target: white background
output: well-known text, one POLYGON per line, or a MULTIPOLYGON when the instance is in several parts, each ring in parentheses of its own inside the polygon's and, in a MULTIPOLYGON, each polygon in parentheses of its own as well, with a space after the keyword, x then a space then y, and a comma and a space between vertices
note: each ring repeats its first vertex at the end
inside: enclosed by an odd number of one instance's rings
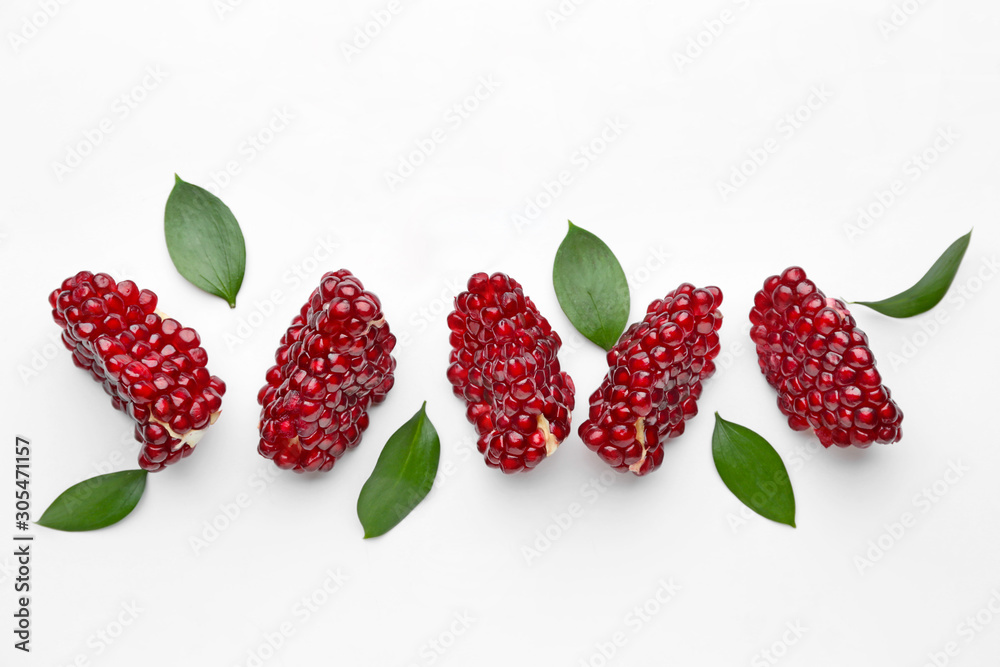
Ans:
MULTIPOLYGON (((130 423, 54 340, 47 293, 77 270, 106 271, 157 291, 163 309, 200 332, 214 371, 228 382, 223 415, 190 459, 153 477, 136 513, 114 527, 85 535, 36 530, 32 596, 33 654, 11 649, 12 559, 0 548, 2 664, 161 665, 289 665, 507 665, 518 660, 555 665, 883 665, 994 664, 1000 651, 1000 553, 996 431, 998 198, 1000 118, 1000 6, 984 0, 895 5, 888 1, 656 3, 587 0, 559 15, 557 2, 472 3, 450 0, 338 2, 174 0, 96 3, 10 0, 0 7, 3 158, 0 167, 0 257, 4 286, 3 439, 31 438, 35 516, 67 486, 102 470, 136 467, 130 423), (606 239, 633 280, 632 316, 684 280, 725 291, 722 370, 709 382, 685 437, 668 443, 663 467, 649 477, 615 476, 574 436, 530 475, 507 477, 487 468, 474 450, 474 432, 447 381, 446 309, 471 272, 502 270, 517 278, 567 342, 560 357, 578 386, 576 427, 604 371, 603 353, 573 332, 551 289, 551 263, 569 219, 606 239), (800 263, 830 296, 877 300, 913 284, 946 246, 975 225, 973 242, 949 298, 928 315, 896 322, 858 306, 854 312, 905 415, 903 442, 862 451, 818 451, 815 437, 789 431, 759 370, 745 330, 753 294, 766 276, 800 263), (283 473, 257 455, 257 392, 283 330, 325 270, 348 267, 380 296, 399 345, 396 389, 374 413, 364 441, 328 474, 309 478, 283 473), (235 311, 185 282, 172 267, 163 240, 162 213, 175 174, 218 191, 239 218, 247 240, 247 274, 235 311), (442 441, 442 472, 432 493, 401 525, 382 538, 364 541, 354 504, 386 438, 426 401, 442 441), (766 435, 789 466, 798 507, 796 530, 747 514, 720 481, 711 461, 710 438, 715 410, 766 435), (373 15, 392 7, 391 21, 350 58, 343 52, 373 15), (434 151, 394 189, 385 178, 430 138, 434 151), (347 578, 335 594, 321 592, 329 570, 347 578), (282 626, 293 631, 276 653, 265 644, 282 626), (720 190, 736 170, 751 174, 726 197, 720 190), (856 227, 859 206, 878 212, 866 229, 856 227), (569 182, 554 198, 544 193, 563 170, 569 182), (680 588, 668 602, 656 601, 663 580, 680 588), (462 103, 477 108, 463 118, 450 109, 462 103), (300 599, 324 601, 305 615, 300 599)), ((0 498, 0 536, 13 532, 13 457, 5 454, 0 498)))

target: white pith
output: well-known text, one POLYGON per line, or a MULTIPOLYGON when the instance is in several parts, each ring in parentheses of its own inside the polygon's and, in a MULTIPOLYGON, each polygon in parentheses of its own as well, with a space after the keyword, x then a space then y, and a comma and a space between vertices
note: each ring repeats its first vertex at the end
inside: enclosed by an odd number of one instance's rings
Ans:
POLYGON ((181 435, 173 431, 169 424, 162 421, 151 415, 150 418, 151 421, 164 427, 172 439, 179 441, 171 447, 171 452, 176 451, 187 445, 193 448, 197 445, 207 429, 216 422, 222 410, 220 410, 211 414, 208 424, 203 429, 192 430, 185 434, 181 435))
POLYGON ((642 447, 642 453, 640 459, 633 464, 629 466, 629 470, 633 472, 639 472, 640 469, 646 458, 647 452, 645 436, 644 418, 640 417, 635 423, 636 435, 636 440, 642 447))
POLYGON ((373 328, 381 327, 385 322, 384 316, 383 318, 369 322, 364 332, 362 332, 362 335, 366 334, 373 328))
POLYGON ((542 415, 538 415, 537 418, 538 427, 542 430, 543 435, 545 436, 546 456, 552 455, 556 450, 560 444, 556 437, 551 433, 548 420, 542 415))

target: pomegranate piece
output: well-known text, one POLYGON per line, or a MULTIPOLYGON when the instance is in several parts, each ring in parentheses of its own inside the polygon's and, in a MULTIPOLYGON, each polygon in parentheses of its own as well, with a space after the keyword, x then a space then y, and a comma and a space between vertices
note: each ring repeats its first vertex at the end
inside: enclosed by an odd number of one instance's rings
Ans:
POLYGON ((391 354, 396 342, 385 320, 379 300, 350 272, 344 269, 325 274, 282 338, 275 356, 275 364, 267 371, 265 384, 258 393, 258 401, 262 406, 258 452, 282 468, 301 473, 309 471, 329 471, 337 459, 360 442, 362 433, 368 426, 368 408, 384 400, 394 382, 395 361, 391 354))
POLYGON ((720 351, 718 331, 722 323, 722 316, 718 309, 724 297, 717 286, 698 289, 686 282, 664 297, 651 303, 643 320, 630 326, 607 355, 609 370, 598 390, 591 395, 589 417, 578 430, 585 444, 616 470, 642 476, 658 468, 664 459, 663 441, 684 433, 685 421, 697 415, 697 401, 702 391, 702 382, 715 373, 714 359, 720 351))
POLYGON ((83 271, 64 281, 49 297, 54 320, 63 328, 62 341, 72 352, 75 365, 89 371, 111 397, 114 407, 123 411, 135 421, 135 437, 142 445, 138 461, 141 468, 154 473, 190 455, 205 431, 219 417, 225 383, 206 369, 207 356, 196 331, 162 315, 156 308, 158 298, 152 291, 139 288, 130 280, 117 282, 107 274, 83 271))
POLYGON ((477 273, 468 280, 468 289, 455 298, 455 309, 448 317, 452 350, 447 374, 455 394, 466 401, 468 418, 479 432, 478 448, 488 466, 510 473, 530 470, 554 451, 569 434, 575 389, 569 374, 561 372, 557 355, 562 341, 515 280, 502 273, 477 273))
POLYGON ((843 301, 826 297, 799 267, 790 267, 781 274, 769 277, 757 295, 749 317, 753 327, 750 335, 756 347, 760 367, 768 382, 778 393, 778 405, 793 430, 813 429, 823 445, 868 447, 874 442, 887 444, 900 441, 902 413, 883 384, 865 333, 856 327, 856 322, 843 301))

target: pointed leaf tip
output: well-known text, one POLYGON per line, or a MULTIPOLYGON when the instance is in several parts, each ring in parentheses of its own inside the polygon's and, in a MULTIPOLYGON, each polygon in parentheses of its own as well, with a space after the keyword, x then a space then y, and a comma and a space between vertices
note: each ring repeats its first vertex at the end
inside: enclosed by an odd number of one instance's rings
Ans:
POLYGON ((868 307, 890 317, 905 318, 921 314, 932 309, 943 299, 954 280, 971 240, 972 230, 952 243, 918 282, 911 287, 896 295, 880 301, 858 301, 854 303, 868 307))

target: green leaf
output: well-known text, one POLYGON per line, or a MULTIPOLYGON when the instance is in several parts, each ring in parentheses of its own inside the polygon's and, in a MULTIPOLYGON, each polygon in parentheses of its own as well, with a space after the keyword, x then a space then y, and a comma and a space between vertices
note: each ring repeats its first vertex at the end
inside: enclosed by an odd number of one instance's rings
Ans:
POLYGON ((175 185, 167 201, 165 212, 165 232, 167 247, 172 261, 181 275, 200 289, 223 298, 233 307, 244 277, 246 253, 244 239, 238 223, 229 208, 218 198, 204 189, 186 182, 175 175, 175 185))
POLYGON ((715 465, 723 482, 736 497, 748 507, 760 515, 773 521, 795 527, 795 501, 787 471, 779 455, 767 441, 755 432, 743 426, 724 420, 715 412, 716 422, 712 440, 712 449, 715 465))
POLYGON ((876 302, 859 301, 854 303, 866 306, 888 316, 896 318, 907 318, 927 312, 941 301, 951 286, 971 240, 972 231, 952 243, 918 282, 908 289, 892 297, 876 302))
POLYGON ((74 485, 62 493, 48 508, 36 522, 40 526, 66 531, 87 531, 99 529, 116 523, 132 512, 143 494, 146 484, 147 470, 127 470, 94 477, 74 485))
POLYGON ((553 270, 553 284, 560 306, 577 330, 588 339, 609 351, 617 341, 628 323, 630 304, 629 288, 623 269, 611 250, 603 241, 593 234, 576 226, 569 222, 569 231, 556 252, 553 270))
POLYGON ((391 436, 383 449, 371 475, 362 488, 357 505, 358 516, 365 530, 365 538, 375 537, 385 534, 403 520, 423 499, 431 489, 437 472, 440 456, 440 440, 426 413, 426 401, 420 410, 391 436))

